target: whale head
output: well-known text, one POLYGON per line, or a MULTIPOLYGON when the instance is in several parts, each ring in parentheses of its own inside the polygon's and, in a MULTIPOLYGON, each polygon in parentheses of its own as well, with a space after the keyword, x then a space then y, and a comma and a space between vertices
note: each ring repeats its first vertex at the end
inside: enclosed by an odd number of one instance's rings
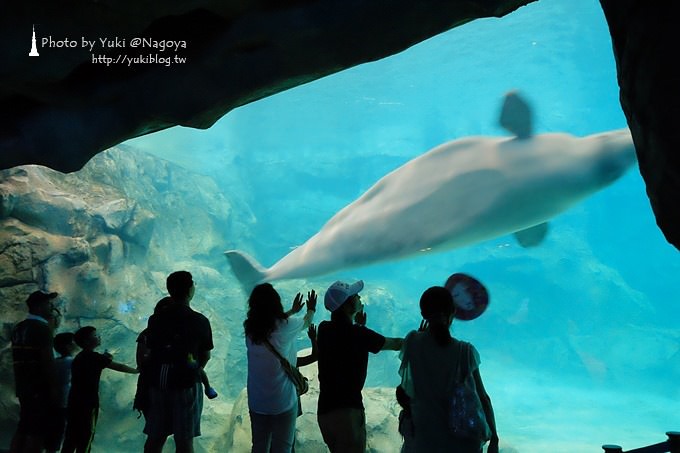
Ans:
MULTIPOLYGON (((510 197, 503 198, 503 202, 514 207, 521 206, 522 221, 529 219, 536 224, 546 221, 569 208, 576 203, 609 186, 623 176, 636 162, 636 154, 629 129, 621 129, 594 134, 578 138, 572 136, 547 134, 537 136, 533 142, 516 141, 516 146, 526 146, 532 161, 520 160, 512 167, 513 172, 509 173, 518 183, 514 183, 510 197)), ((497 212, 502 207, 496 206, 497 212)))
POLYGON ((625 174, 637 161, 634 144, 629 129, 620 129, 592 135, 583 138, 591 144, 587 148, 592 154, 590 158, 591 165, 589 170, 592 172, 590 180, 594 183, 597 189, 605 187, 611 184, 625 174))

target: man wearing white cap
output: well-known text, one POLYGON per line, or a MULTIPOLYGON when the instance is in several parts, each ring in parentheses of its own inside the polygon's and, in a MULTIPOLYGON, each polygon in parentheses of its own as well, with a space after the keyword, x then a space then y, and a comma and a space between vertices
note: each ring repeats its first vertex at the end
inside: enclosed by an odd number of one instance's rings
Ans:
POLYGON ((319 426, 325 442, 332 453, 336 452, 349 453, 357 452, 364 453, 366 446, 366 433, 364 407, 361 393, 367 376, 368 352, 376 353, 382 350, 400 350, 403 342, 403 338, 388 338, 366 327, 366 318, 359 293, 364 287, 363 280, 352 284, 336 281, 328 289, 325 295, 324 305, 331 313, 331 320, 320 323, 317 336, 318 350, 318 363, 320 390, 317 415, 319 426))

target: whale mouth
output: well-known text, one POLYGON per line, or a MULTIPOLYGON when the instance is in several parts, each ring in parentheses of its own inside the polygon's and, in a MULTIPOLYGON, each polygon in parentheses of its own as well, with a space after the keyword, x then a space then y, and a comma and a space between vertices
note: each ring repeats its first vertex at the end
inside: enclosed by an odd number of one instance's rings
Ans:
POLYGON ((632 165, 637 160, 633 159, 627 159, 625 160, 607 160, 599 164, 597 170, 600 181, 605 185, 609 185, 621 177, 632 165))
POLYGON ((623 172, 623 166, 616 163, 609 161, 611 162, 606 162, 600 165, 598 169, 598 173, 600 174, 602 180, 606 182, 612 182, 616 180, 623 172))
POLYGON ((600 160, 596 165, 595 169, 598 179, 604 185, 609 185, 622 176, 634 165, 637 163, 637 158, 636 151, 628 130, 623 130, 608 135, 604 135, 603 139, 607 141, 604 154, 600 160))

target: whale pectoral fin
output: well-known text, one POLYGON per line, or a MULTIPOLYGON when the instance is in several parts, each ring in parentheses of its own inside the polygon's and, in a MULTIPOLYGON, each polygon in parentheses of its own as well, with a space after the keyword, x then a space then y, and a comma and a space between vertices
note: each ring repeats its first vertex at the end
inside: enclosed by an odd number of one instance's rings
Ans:
POLYGON ((532 134, 533 129, 531 108, 527 102, 521 97, 517 91, 510 91, 505 96, 499 120, 500 125, 518 138, 523 139, 529 138, 532 134))
POLYGON ((255 259, 244 253, 236 250, 229 250, 224 253, 230 264, 235 275, 245 292, 249 294, 254 287, 256 285, 265 281, 266 279, 266 269, 259 264, 255 259))
POLYGON ((548 231, 548 224, 549 223, 545 222, 529 228, 515 232, 514 236, 518 242, 522 247, 528 248, 536 246, 540 244, 544 240, 547 235, 548 231))

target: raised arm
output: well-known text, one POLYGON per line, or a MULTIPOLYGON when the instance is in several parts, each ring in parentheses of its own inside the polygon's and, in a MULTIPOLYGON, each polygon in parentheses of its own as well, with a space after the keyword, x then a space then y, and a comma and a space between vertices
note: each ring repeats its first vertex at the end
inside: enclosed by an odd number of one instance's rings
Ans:
POLYGON ((304 323, 303 324, 303 328, 307 328, 311 326, 316 309, 317 300, 317 296, 314 290, 311 290, 307 295, 306 305, 307 309, 305 316, 303 319, 304 323))
POLYGON ((205 368, 206 364, 207 364, 211 357, 211 353, 210 350, 209 350, 198 353, 196 359, 200 368, 205 368))
MULTIPOLYGON (((308 328, 311 324, 313 320, 314 315, 316 308, 317 296, 314 290, 308 292, 306 303, 307 309, 306 313, 303 319, 303 328, 308 328)), ((290 310, 286 312, 286 317, 297 313, 301 311, 305 303, 303 303, 303 297, 301 293, 297 293, 294 299, 293 304, 290 310)))
POLYGON ((311 324, 308 330, 308 335, 310 339, 312 347, 311 354, 307 355, 308 356, 297 357, 296 366, 299 367, 305 366, 315 362, 318 360, 317 340, 317 332, 315 324, 311 324))
MULTIPOLYGON (((401 350, 403 343, 403 338, 399 338, 385 337, 385 342, 380 350, 392 350, 397 351, 401 350)), ((365 326, 367 321, 367 315, 364 311, 360 311, 355 314, 354 320, 357 325, 365 326)))
POLYGON ((130 374, 139 374, 139 370, 135 368, 130 367, 130 366, 113 361, 106 367, 108 368, 117 371, 130 374))
POLYGON ((381 350, 392 350, 397 351, 401 350, 403 343, 403 338, 396 338, 386 337, 385 342, 381 350))
POLYGON ((295 314, 301 311, 304 305, 303 301, 303 297, 301 293, 297 293, 295 297, 292 305, 290 310, 288 310, 285 314, 287 317, 295 314))

